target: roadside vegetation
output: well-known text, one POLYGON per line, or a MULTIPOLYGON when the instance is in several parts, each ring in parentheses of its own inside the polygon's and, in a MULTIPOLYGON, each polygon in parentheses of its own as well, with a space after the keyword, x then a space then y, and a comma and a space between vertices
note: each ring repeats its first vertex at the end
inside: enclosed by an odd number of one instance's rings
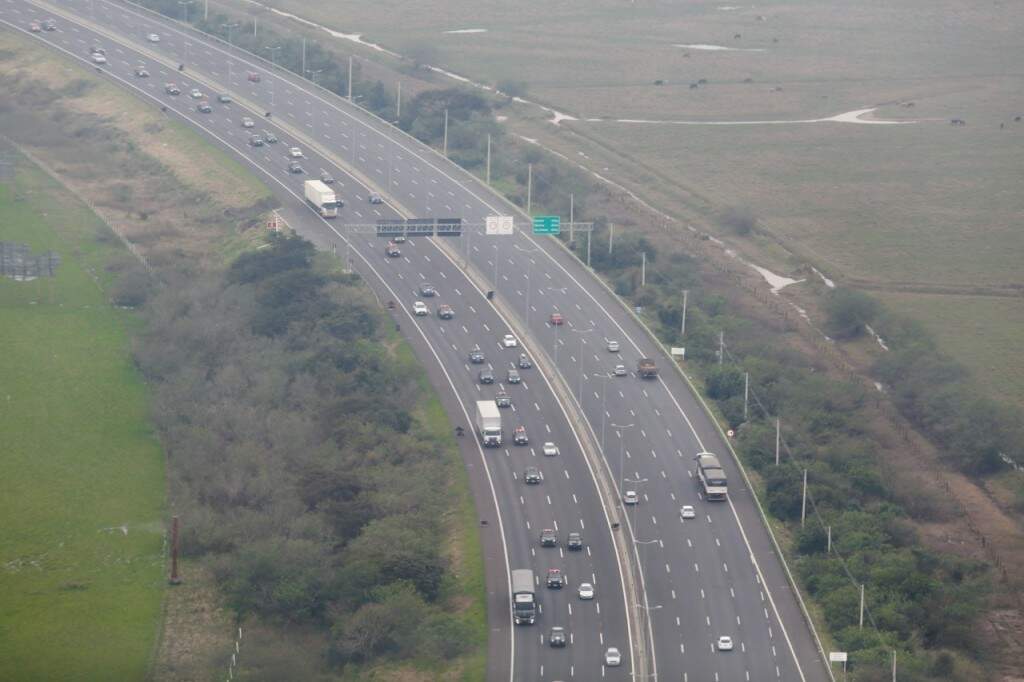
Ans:
MULTIPOLYGON (((210 273, 188 287, 160 292, 147 306, 147 326, 136 356, 155 394, 157 424, 172 464, 170 475, 172 497, 183 510, 184 545, 190 557, 205 557, 240 620, 256 615, 261 621, 307 627, 311 671, 322 665, 346 668, 348 675, 386 659, 415 660, 436 668, 480 646, 486 638, 484 625, 452 609, 451 598, 462 593, 448 569, 446 522, 457 463, 449 455, 450 442, 426 421, 442 415, 422 410, 419 372, 410 354, 398 355, 379 306, 355 277, 316 266, 313 245, 295 237, 273 237, 264 249, 241 254, 223 273, 210 273)), ((281 664, 252 652, 242 671, 268 680, 281 664)))
MULTIPOLYGON (((3 441, 0 451, 0 558, 0 678, 11 680, 76 679, 82 680, 143 679, 157 636, 164 582, 163 566, 164 460, 148 419, 149 394, 132 363, 129 338, 139 324, 133 313, 113 307, 108 300, 118 276, 110 269, 130 256, 100 219, 61 185, 5 144, 0 151, 13 165, 14 176, 0 183, 0 242, 28 245, 36 256, 51 250, 61 259, 54 276, 22 282, 0 276, 0 402, 0 431, 3 441)), ((15 132, 0 122, 0 135, 15 132)))
MULTIPOLYGON (((82 473, 110 507, 118 492, 143 496, 158 509, 144 529, 134 525, 143 514, 115 514, 100 542, 155 542, 150 560, 108 570, 112 578, 133 571, 150 573, 149 635, 140 655, 120 639, 116 618, 138 620, 147 607, 144 596, 130 600, 132 609, 111 609, 111 599, 86 605, 91 624, 78 624, 78 635, 124 646, 120 659, 90 678, 188 680, 224 676, 233 655, 236 625, 245 632, 234 676, 252 679, 481 679, 487 635, 482 563, 475 512, 461 460, 439 402, 413 356, 358 276, 340 274, 337 262, 296 237, 266 235, 261 228, 272 199, 240 166, 209 151, 192 131, 168 123, 158 112, 20 38, 0 34, 1 83, 13 97, 1 101, 0 130, 68 177, 71 190, 88 198, 117 235, 73 215, 60 216, 86 236, 70 250, 97 282, 75 280, 76 303, 95 289, 97 315, 130 315, 108 304, 135 307, 132 341, 97 335, 96 342, 135 353, 115 400, 73 392, 60 396, 111 418, 123 397, 146 417, 146 404, 131 389, 132 370, 141 370, 152 397, 152 418, 158 439, 143 428, 131 433, 167 453, 166 481, 161 469, 150 492, 120 469, 106 481, 92 482, 104 469, 82 473), (164 491, 172 513, 181 517, 184 583, 166 592, 164 491), (161 647, 154 653, 162 592, 168 597, 161 647), (212 187, 191 171, 195 165, 218 168, 212 187), (105 248, 122 254, 110 265, 91 258, 105 248), (118 237, 139 257, 126 255, 118 237), (186 147, 192 159, 173 152, 186 147)), ((105 583, 70 571, 57 597, 87 601, 105 583)), ((55 658, 42 648, 74 643, 38 636, 24 650, 41 666, 55 658)), ((52 430, 53 447, 88 464, 92 451, 52 430)), ((26 489, 32 499, 62 501, 84 496, 79 487, 64 493, 26 489)), ((53 344, 34 339, 34 366, 44 366, 53 344)), ((27 520, 16 536, 27 542, 31 518, 13 510, 4 516, 27 520)), ((39 591, 27 594, 41 615, 49 613, 39 591)), ((58 296, 43 283, 28 283, 41 298, 58 296)), ((25 566, 46 556, 25 551, 25 566)), ((76 620, 52 623, 70 629, 76 620)), ((1 666, 18 659, 0 655, 1 666)), ((77 384, 64 381, 57 393, 77 384)))

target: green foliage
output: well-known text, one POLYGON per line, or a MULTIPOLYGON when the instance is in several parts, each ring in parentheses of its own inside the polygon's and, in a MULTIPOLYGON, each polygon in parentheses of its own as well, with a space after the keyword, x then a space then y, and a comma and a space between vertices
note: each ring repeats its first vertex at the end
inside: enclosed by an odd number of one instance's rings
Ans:
POLYGON ((499 91, 510 97, 525 97, 527 93, 527 84, 523 81, 505 79, 497 82, 496 86, 499 91))
POLYGON ((879 314, 879 305, 877 301, 861 291, 845 288, 837 288, 830 293, 825 301, 826 323, 826 329, 833 337, 841 339, 849 339, 857 337, 864 333, 867 325, 871 324, 879 314))
POLYGON ((339 665, 370 663, 380 658, 443 657, 475 643, 462 620, 443 606, 450 571, 442 551, 448 471, 439 437, 413 416, 417 393, 403 366, 384 349, 381 312, 355 278, 328 276, 318 271, 312 245, 298 238, 277 236, 262 249, 240 255, 224 272, 158 294, 148 307, 148 328, 136 356, 157 393, 159 427, 172 462, 171 487, 182 508, 185 551, 208 560, 229 604, 241 614, 253 614, 269 622, 293 623, 331 631, 331 656, 339 665), (436 632, 461 635, 460 641, 440 641, 436 632))
POLYGON ((735 396, 742 396, 745 383, 745 376, 743 371, 734 365, 718 365, 709 370, 705 379, 707 395, 716 400, 726 400, 735 396))
POLYGON ((746 207, 728 207, 722 211, 719 217, 719 222, 723 227, 737 235, 742 236, 748 235, 758 228, 758 218, 750 208, 746 207))

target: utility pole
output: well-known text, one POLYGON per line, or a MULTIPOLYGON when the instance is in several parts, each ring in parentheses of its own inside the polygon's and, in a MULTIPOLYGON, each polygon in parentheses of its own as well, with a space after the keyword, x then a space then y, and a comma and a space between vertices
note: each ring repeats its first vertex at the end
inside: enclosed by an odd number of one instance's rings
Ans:
POLYGON ((801 521, 801 528, 803 528, 805 524, 806 512, 807 486, 807 469, 804 469, 803 474, 803 491, 802 498, 801 521))
POLYGON ((587 263, 588 269, 591 265, 591 244, 592 234, 593 230, 591 229, 587 234, 588 239, 587 248, 587 263))
POLYGON ((860 598, 859 621, 859 629, 863 629, 864 617, 865 593, 865 588, 864 584, 861 584, 860 589, 860 598))
POLYGON ((301 61, 301 72, 304 79, 306 76, 306 38, 304 35, 302 38, 301 61))
POLYGON ((527 198, 527 206, 526 211, 528 215, 532 215, 532 163, 528 163, 528 168, 527 198))
POLYGON ((347 98, 350 103, 352 103, 353 95, 353 57, 351 54, 348 61, 348 96, 347 98))
POLYGON ((609 223, 609 232, 608 253, 610 257, 613 252, 614 223, 609 223))
POLYGON ((399 80, 397 84, 396 109, 396 119, 395 121, 396 125, 399 123, 401 114, 401 81, 399 80))
POLYGON ((447 157, 448 135, 448 109, 445 107, 444 114, 443 139, 443 156, 447 157))
POLYGON ((642 259, 641 282, 641 288, 645 287, 646 279, 646 252, 642 252, 642 259))
POLYGON ((183 21, 187 26, 188 22, 188 7, 196 0, 178 0, 178 4, 183 6, 183 14, 184 16, 183 21))
POLYGON ((744 421, 746 422, 748 419, 749 388, 749 372, 745 372, 744 402, 744 421))
POLYGON ((777 417, 776 424, 775 454, 775 465, 779 467, 780 461, 780 453, 781 431, 780 419, 777 417))
POLYGON ((309 73, 314 84, 314 85, 318 85, 318 77, 320 73, 322 73, 323 69, 313 69, 308 71, 309 73))
POLYGON ((688 290, 683 290, 682 320, 681 323, 681 337, 685 337, 686 324, 686 320, 688 297, 688 290))
POLYGON ((208 16, 209 0, 204 0, 204 22, 208 20, 208 16))
POLYGON ((258 16, 254 16, 253 19, 253 37, 257 36, 258 30, 258 16))
POLYGON ((486 184, 490 185, 491 179, 491 136, 489 133, 487 136, 486 163, 486 184))
MULTIPOLYGON (((279 45, 277 46, 268 46, 264 48, 271 52, 272 66, 276 67, 276 51, 282 48, 279 45)), ((275 89, 274 84, 277 79, 275 78, 271 79, 271 107, 273 108, 274 104, 275 94, 275 89)))
POLYGON ((893 650, 892 667, 892 682, 896 682, 896 652, 897 651, 893 650))
POLYGON ((831 554, 831 550, 832 538, 831 527, 830 524, 827 528, 827 554, 831 554))
POLYGON ((574 244, 574 194, 570 192, 569 230, 570 230, 569 239, 570 244, 574 244))
POLYGON ((718 353, 719 357, 718 360, 719 360, 718 364, 721 366, 724 362, 724 331, 720 331, 719 338, 719 349, 718 353))
POLYGON ((171 541, 171 557, 172 561, 171 570, 169 581, 170 585, 177 585, 181 583, 181 579, 178 570, 179 542, 179 516, 172 516, 171 541))

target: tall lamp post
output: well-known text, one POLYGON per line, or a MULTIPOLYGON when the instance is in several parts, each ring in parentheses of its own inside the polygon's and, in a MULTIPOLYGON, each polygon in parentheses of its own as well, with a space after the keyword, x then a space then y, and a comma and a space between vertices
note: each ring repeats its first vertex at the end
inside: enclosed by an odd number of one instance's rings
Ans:
POLYGON ((585 334, 593 331, 593 328, 588 328, 584 330, 573 329, 572 331, 580 335, 580 357, 578 361, 579 365, 578 396, 578 403, 582 410, 582 389, 584 373, 583 370, 583 346, 585 342, 585 334))
POLYGON ((619 483, 618 487, 620 496, 622 494, 624 462, 624 437, 622 432, 633 427, 636 424, 632 423, 623 425, 613 423, 609 425, 617 431, 620 439, 620 452, 618 476, 619 483))

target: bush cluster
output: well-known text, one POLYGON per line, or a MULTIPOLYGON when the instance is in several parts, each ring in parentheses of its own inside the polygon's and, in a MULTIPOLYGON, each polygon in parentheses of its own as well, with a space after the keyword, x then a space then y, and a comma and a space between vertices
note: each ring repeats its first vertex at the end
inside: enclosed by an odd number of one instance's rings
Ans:
POLYGON ((381 315, 366 290, 352 276, 322 274, 314 265, 314 246, 298 238, 277 237, 268 248, 243 254, 224 272, 158 293, 147 307, 147 328, 136 350, 137 360, 154 391, 156 420, 170 463, 171 498, 182 516, 184 552, 208 560, 230 605, 242 615, 257 614, 266 620, 317 627, 330 634, 330 659, 340 664, 390 658, 455 656, 479 638, 443 607, 448 570, 441 545, 449 468, 440 443, 426 435, 413 413, 417 393, 410 369, 390 355, 383 340, 381 315))

